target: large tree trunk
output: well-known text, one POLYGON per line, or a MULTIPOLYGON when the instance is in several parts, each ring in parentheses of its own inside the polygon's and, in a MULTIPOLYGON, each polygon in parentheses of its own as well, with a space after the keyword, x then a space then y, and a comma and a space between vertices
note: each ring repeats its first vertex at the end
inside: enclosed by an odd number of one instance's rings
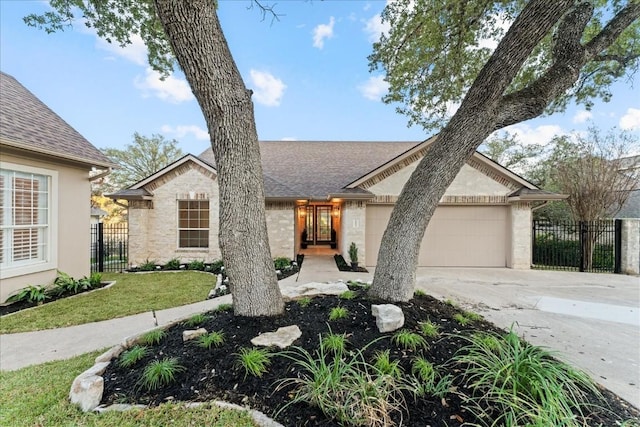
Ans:
POLYGON ((222 256, 232 288, 235 315, 249 316, 276 315, 282 313, 284 308, 270 252, 266 225, 263 178, 259 147, 251 98, 252 92, 246 88, 229 49, 216 13, 216 2, 212 0, 155 0, 157 12, 178 61, 205 116, 216 161, 220 194, 219 237, 222 256))
POLYGON ((505 91, 533 49, 574 2, 567 0, 550 2, 546 0, 534 0, 529 3, 515 21, 479 75, 456 113, 427 152, 401 192, 382 239, 372 286, 369 292, 376 297, 391 301, 406 301, 412 297, 415 284, 415 275, 421 242, 428 224, 442 196, 464 164, 473 154, 479 145, 493 132, 500 117, 498 107, 505 91))

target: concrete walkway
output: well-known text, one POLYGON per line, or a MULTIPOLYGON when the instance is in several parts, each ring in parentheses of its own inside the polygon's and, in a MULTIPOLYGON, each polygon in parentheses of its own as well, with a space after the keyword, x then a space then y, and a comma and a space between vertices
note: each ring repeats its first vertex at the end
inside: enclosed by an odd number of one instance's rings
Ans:
MULTIPOLYGON (((478 312, 497 325, 507 329, 512 326, 531 343, 548 347, 558 352, 561 358, 590 373, 593 378, 631 403, 640 407, 640 278, 620 275, 500 269, 419 268, 417 274, 417 287, 440 299, 452 299, 463 307, 478 312)), ((142 332, 156 326, 151 312, 123 318, 59 329, 6 335, 0 335, 0 370, 11 370, 52 360, 59 360, 120 343, 126 337, 142 332)), ((372 280, 373 269, 368 273, 338 272, 332 257, 307 254, 299 274, 280 281, 282 288, 312 282, 327 282, 341 280, 372 280)), ((156 312, 158 324, 163 325, 179 319, 215 308, 218 304, 231 302, 230 295, 221 298, 156 312)))

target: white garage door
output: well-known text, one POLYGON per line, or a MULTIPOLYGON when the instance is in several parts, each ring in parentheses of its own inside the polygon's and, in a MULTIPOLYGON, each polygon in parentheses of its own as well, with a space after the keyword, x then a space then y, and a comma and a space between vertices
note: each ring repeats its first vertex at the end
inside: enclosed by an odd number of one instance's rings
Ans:
MULTIPOLYGON (((507 251, 509 240, 507 206, 441 206, 436 209, 423 240, 419 257, 419 266, 499 267, 505 267, 507 263, 507 251)), ((376 264, 381 239, 393 207, 389 205, 368 205, 366 216, 366 264, 372 266, 376 264)))

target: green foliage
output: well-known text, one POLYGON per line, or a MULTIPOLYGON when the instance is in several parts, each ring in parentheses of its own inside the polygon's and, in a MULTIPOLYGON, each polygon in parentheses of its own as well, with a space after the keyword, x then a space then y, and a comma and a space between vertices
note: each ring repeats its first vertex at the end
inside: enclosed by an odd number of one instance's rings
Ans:
POLYGON ((453 378, 451 375, 442 376, 433 364, 421 356, 413 360, 412 367, 412 375, 414 375, 414 393, 418 396, 423 396, 427 395, 442 398, 450 392, 452 386, 453 378))
POLYGON ((44 286, 35 286, 31 285, 27 287, 19 290, 14 294, 7 298, 7 302, 13 303, 14 302, 27 302, 39 304, 42 304, 48 297, 46 289, 44 286))
POLYGON ((401 379, 403 372, 402 368, 399 364, 399 360, 391 361, 390 356, 390 352, 388 349, 383 351, 377 351, 374 356, 374 366, 381 374, 390 376, 397 379, 401 379))
MULTIPOLYGON (((493 48, 504 36, 508 27, 522 11, 527 1, 484 1, 462 2, 455 0, 432 1, 428 0, 399 0, 388 3, 381 15, 382 22, 391 28, 374 45, 369 60, 371 71, 382 70, 389 85, 388 94, 382 99, 387 103, 398 103, 397 111, 407 116, 410 124, 418 124, 429 130, 442 128, 448 119, 449 106, 460 103, 490 57, 493 48)), ((548 112, 563 110, 569 101, 575 100, 589 108, 595 98, 610 100, 610 85, 627 72, 634 73, 640 51, 640 25, 636 19, 602 54, 626 59, 618 61, 606 61, 595 60, 586 63, 582 69, 580 84, 560 94, 548 108, 548 112)), ((554 34, 563 15, 558 13, 556 25, 532 51, 507 90, 507 95, 528 86, 546 73, 554 62, 554 34)), ((625 2, 595 2, 595 11, 582 34, 582 43, 594 38, 610 18, 623 7, 625 2)))
POLYGON ((343 292, 338 296, 340 299, 349 300, 353 299, 357 297, 357 292, 350 290, 348 290, 343 292))
POLYGON ((166 332, 162 329, 157 329, 147 332, 141 336, 139 342, 143 345, 156 345, 160 343, 166 336, 166 332))
POLYGON ((138 383, 142 387, 149 391, 153 391, 170 384, 174 382, 176 374, 184 371, 185 369, 179 362, 178 358, 163 358, 165 359, 152 361, 146 366, 138 383))
POLYGON ((483 154, 506 168, 517 171, 518 173, 526 175, 531 169, 537 156, 543 151, 543 146, 539 144, 526 144, 518 140, 517 136, 504 132, 499 136, 493 137, 487 140, 480 146, 479 151, 483 154))
POLYGON ((214 310, 220 312, 225 312, 232 311, 233 309, 233 304, 231 303, 222 303, 214 310))
POLYGON ((300 307, 306 307, 311 303, 312 299, 309 297, 304 297, 297 300, 297 301, 300 307))
POLYGON ((188 319, 184 322, 185 326, 192 328, 200 326, 202 324, 211 318, 211 317, 203 313, 198 313, 193 315, 188 319))
POLYGON ((329 320, 332 321, 343 319, 347 317, 349 313, 347 309, 343 307, 339 306, 337 307, 333 307, 330 311, 329 316, 329 320))
POLYGON ((351 262, 353 263, 357 263, 358 261, 358 248, 355 242, 351 242, 349 249, 349 257, 351 262))
POLYGON ((138 266, 139 270, 142 271, 152 271, 156 270, 156 262, 157 261, 153 260, 146 259, 145 262, 138 266))
POLYGON ((392 341, 394 342, 399 346, 405 349, 410 349, 414 351, 420 348, 427 348, 428 345, 425 339, 420 335, 414 332, 404 329, 403 329, 393 334, 392 341))
MULTIPOLYGON (((58 271, 57 277, 54 281, 54 286, 50 293, 56 295, 60 295, 66 293, 70 293, 74 294, 91 289, 93 287, 92 284, 91 279, 84 278, 76 280, 66 273, 58 271)), ((98 286, 100 282, 100 277, 98 277, 98 286)))
POLYGON ((468 409, 481 419, 485 419, 492 425, 574 425, 575 414, 582 415, 585 408, 590 405, 584 392, 588 391, 597 396, 601 396, 599 389, 585 373, 576 370, 554 358, 552 354, 542 348, 524 343, 515 332, 511 331, 503 336, 494 335, 494 339, 488 339, 487 334, 477 334, 465 339, 470 343, 460 349, 454 359, 461 367, 461 379, 473 391, 473 395, 467 398, 468 409))
POLYGON ((287 269, 291 267, 291 261, 289 258, 285 257, 278 257, 274 259, 274 266, 276 270, 280 270, 282 271, 287 269))
POLYGON ((149 354, 149 349, 145 346, 136 345, 123 353, 118 360, 118 365, 125 368, 128 368, 134 365, 139 361, 149 354))
POLYGON ((216 274, 220 274, 224 268, 224 264, 222 260, 214 260, 211 264, 211 271, 216 274))
POLYGON ((386 375, 364 360, 362 349, 347 354, 339 352, 330 356, 321 339, 318 348, 313 355, 301 347, 281 354, 290 359, 300 368, 300 374, 294 377, 282 379, 278 383, 278 389, 292 387, 293 398, 283 409, 292 404, 303 402, 319 408, 327 417, 338 420, 342 426, 385 426, 394 425, 393 416, 401 412, 405 404, 401 393, 408 388, 403 381, 391 375, 386 375))
POLYGON ((414 296, 426 296, 427 294, 423 290, 417 289, 414 292, 414 296))
POLYGON ((245 372, 245 376, 250 375, 257 377, 262 377, 263 374, 267 372, 272 355, 266 348, 250 348, 252 349, 242 347, 237 355, 236 366, 243 368, 245 372))
MULTIPOLYGON (((359 280, 350 280, 346 283, 350 286, 361 288, 361 289, 366 291, 366 290, 370 288, 371 286, 369 283, 363 282, 359 280)), ((345 260, 342 257, 343 261, 345 260)), ((346 263, 345 261, 345 265, 346 267, 346 263)))
POLYGON ((205 264, 203 260, 194 260, 190 262, 189 262, 187 266, 188 271, 189 270, 202 271, 205 269, 205 264))
POLYGON ((164 264, 163 269, 168 270, 179 270, 180 268, 181 262, 179 258, 172 258, 164 264))
POLYGON ((465 316, 464 314, 460 313, 456 313, 453 317, 454 320, 458 323, 463 326, 465 326, 471 323, 472 321, 465 316))
POLYGON ((430 321, 425 321, 423 322, 419 322, 419 324, 418 325, 422 334, 423 335, 428 338, 434 338, 438 337, 440 333, 439 332, 440 326, 430 321))
POLYGON ((94 288, 99 286, 102 282, 102 273, 96 272, 94 272, 90 274, 89 278, 90 286, 94 288))
POLYGON ((331 352, 336 353, 342 353, 346 348, 347 343, 348 345, 348 340, 345 334, 336 334, 330 333, 330 334, 323 336, 321 342, 324 348, 331 352))
POLYGON ((444 300, 444 303, 449 306, 453 307, 457 307, 457 303, 451 299, 448 299, 444 300))
POLYGON ((204 348, 209 349, 214 346, 218 347, 225 343, 224 333, 221 331, 214 331, 203 335, 198 338, 198 345, 204 348))

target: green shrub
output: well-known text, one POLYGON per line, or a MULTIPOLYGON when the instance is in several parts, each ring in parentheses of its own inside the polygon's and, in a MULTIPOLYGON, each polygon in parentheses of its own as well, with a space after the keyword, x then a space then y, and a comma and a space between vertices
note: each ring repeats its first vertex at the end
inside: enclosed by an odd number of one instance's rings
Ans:
POLYGON ((410 349, 414 351, 420 348, 427 348, 428 345, 425 339, 420 335, 414 332, 404 329, 397 332, 393 335, 392 340, 397 345, 405 349, 410 349))
POLYGON ((322 345, 328 350, 334 353, 340 353, 344 351, 348 342, 346 334, 336 334, 330 333, 322 338, 322 345))
POLYGON ((399 364, 399 360, 391 361, 390 356, 390 352, 388 349, 383 351, 377 351, 374 356, 374 365, 376 369, 384 375, 388 375, 394 378, 401 378, 403 373, 402 368, 399 364))
POLYGON ((224 303, 222 304, 221 304, 214 310, 220 312, 225 312, 232 311, 233 309, 233 304, 231 303, 224 303))
POLYGON ((139 342, 144 345, 157 345, 163 340, 166 335, 165 331, 161 329, 156 329, 143 334, 140 338, 139 342))
POLYGON ((274 259, 274 266, 276 270, 280 270, 282 271, 287 269, 291 267, 291 261, 289 258, 285 257, 278 257, 274 259))
POLYGON ((96 272, 92 273, 91 273, 89 277, 89 281, 92 287, 94 288, 100 286, 102 282, 102 273, 96 272))
POLYGON ((351 262, 353 263, 357 263, 358 261, 358 248, 355 242, 351 242, 349 249, 349 257, 351 262))
POLYGON ((165 358, 164 359, 151 362, 145 368, 139 381, 139 385, 149 391, 152 391, 170 384, 174 382, 176 374, 186 370, 183 366, 179 364, 178 358, 165 358))
POLYGON ((203 335, 198 338, 198 344, 202 347, 207 349, 211 349, 211 347, 218 347, 224 344, 225 339, 223 331, 214 331, 203 335))
POLYGON ((306 307, 310 304, 312 299, 309 297, 303 297, 297 301, 300 307, 306 307))
POLYGON ((423 290, 417 289, 414 292, 414 296, 425 296, 427 295, 423 290))
POLYGON ((237 359, 236 366, 244 368, 245 376, 250 375, 257 377, 261 377, 268 369, 272 355, 266 348, 243 348, 236 354, 237 359))
POLYGON ((123 353, 118 360, 118 365, 125 368, 128 368, 134 365, 139 361, 149 354, 149 350, 146 346, 142 346, 136 345, 123 353))
POLYGON ((202 313, 198 313, 198 314, 193 315, 188 319, 184 322, 185 326, 192 328, 200 326, 202 324, 211 318, 211 317, 202 313))
POLYGON ((443 377, 441 375, 434 365, 423 357, 418 357, 413 360, 412 367, 412 375, 414 375, 414 393, 419 396, 423 396, 428 395, 443 398, 451 389, 453 378, 450 374, 443 377))
POLYGON ((338 296, 340 299, 349 300, 356 298, 357 294, 357 292, 350 290, 348 290, 343 292, 338 296))
POLYGON ((156 261, 147 259, 144 263, 143 263, 137 268, 141 271, 152 271, 156 270, 156 261))
POLYGON ((31 285, 27 287, 19 290, 8 298, 7 302, 11 303, 16 302, 27 302, 31 303, 42 304, 48 297, 46 289, 44 286, 35 286, 31 285))
POLYGON ((343 307, 339 306, 338 307, 334 307, 330 310, 329 319, 331 321, 333 321, 343 319, 347 317, 349 313, 347 309, 343 307))
POLYGON ((453 360, 461 366, 461 381, 472 390, 473 394, 465 399, 467 403, 467 409, 472 412, 480 419, 485 419, 493 425, 575 425, 575 414, 582 416, 585 408, 593 403, 587 400, 586 391, 601 398, 600 390, 587 375, 555 359, 552 354, 543 348, 525 343, 511 330, 507 335, 494 335, 495 340, 487 340, 487 334, 476 334, 467 339, 469 343, 461 348, 453 360))
POLYGON ((205 264, 203 260, 194 260, 190 262, 189 262, 186 269, 190 270, 203 271, 205 268, 205 264))
POLYGON ((216 274, 220 274, 224 268, 224 264, 222 260, 216 260, 211 263, 211 272, 215 273, 216 274))
POLYGON ((418 326, 420 327, 421 334, 428 338, 435 338, 439 336, 439 331, 440 327, 436 324, 435 324, 430 321, 427 321, 423 322, 419 322, 418 326))
POLYGON ((460 313, 456 313, 453 317, 454 320, 458 323, 463 326, 465 326, 471 323, 472 321, 465 316, 464 314, 460 313))
POLYGON ((179 258, 173 258, 168 261, 167 261, 163 267, 164 270, 179 270, 181 265, 181 262, 179 258))

